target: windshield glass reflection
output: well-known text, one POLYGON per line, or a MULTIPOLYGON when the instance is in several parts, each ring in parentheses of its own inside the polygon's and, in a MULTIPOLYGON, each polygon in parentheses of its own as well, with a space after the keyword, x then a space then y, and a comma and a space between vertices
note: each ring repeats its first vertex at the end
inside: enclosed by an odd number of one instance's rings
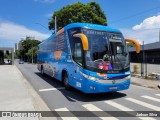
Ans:
POLYGON ((125 48, 125 43, 122 34, 118 33, 109 33, 105 31, 94 30, 88 29, 82 29, 83 34, 84 34, 87 36, 89 44, 89 50, 85 52, 85 54, 86 66, 107 71, 112 70, 121 70, 127 67, 129 67, 128 53, 125 48))

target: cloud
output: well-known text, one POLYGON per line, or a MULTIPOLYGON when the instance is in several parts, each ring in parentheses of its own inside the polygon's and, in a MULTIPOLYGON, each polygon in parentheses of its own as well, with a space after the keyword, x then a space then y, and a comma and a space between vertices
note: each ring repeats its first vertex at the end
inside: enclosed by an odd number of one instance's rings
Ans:
POLYGON ((151 43, 159 41, 159 37, 160 21, 160 15, 158 15, 156 16, 150 17, 143 20, 143 22, 139 24, 132 27, 132 29, 121 29, 122 33, 124 34, 125 38, 129 38, 138 40, 141 44, 144 40, 145 44, 147 43, 151 43))
POLYGON ((50 35, 46 34, 33 30, 27 28, 27 27, 13 23, 12 22, 4 21, 5 22, 0 22, 0 39, 1 43, 5 43, 9 42, 13 44, 14 43, 18 42, 21 38, 25 38, 27 36, 31 36, 35 37, 35 39, 41 40, 45 39, 50 35))
POLYGON ((147 18, 141 23, 137 25, 133 26, 133 30, 138 30, 147 29, 160 28, 160 15, 156 15, 158 16, 155 16, 147 18))
POLYGON ((142 44, 143 40, 145 44, 150 43, 156 42, 159 41, 159 30, 158 29, 144 30, 140 30, 126 29, 121 29, 122 32, 125 38, 129 38, 137 40, 142 44))
POLYGON ((36 2, 47 3, 52 3, 56 1, 54 0, 33 0, 36 2))

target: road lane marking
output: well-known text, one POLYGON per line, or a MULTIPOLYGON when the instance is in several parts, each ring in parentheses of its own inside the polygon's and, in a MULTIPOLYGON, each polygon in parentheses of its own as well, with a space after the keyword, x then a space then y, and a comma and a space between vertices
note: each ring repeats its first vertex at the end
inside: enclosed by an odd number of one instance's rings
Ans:
MULTIPOLYGON (((76 117, 75 116, 75 115, 70 112, 69 113, 67 112, 67 116, 72 116, 70 117, 60 117, 64 120, 80 120, 76 117)), ((67 108, 58 108, 60 109, 55 109, 55 111, 69 111, 67 108)), ((61 116, 60 113, 59 115, 61 116)), ((63 116, 63 115, 62 114, 62 116, 63 116)))
POLYGON ((154 95, 160 96, 160 94, 156 94, 154 95))
POLYGON ((39 89, 39 92, 50 91, 58 90, 65 89, 64 87, 60 87, 58 88, 53 88, 43 89, 39 89))
MULTIPOLYGON (((103 101, 106 103, 122 111, 127 111, 125 112, 129 111, 134 111, 134 110, 129 108, 117 103, 110 100, 106 100, 108 101, 103 101)), ((149 117, 137 117, 143 120, 156 120, 156 119, 149 117)), ((129 113, 130 112, 128 112, 128 113, 129 113)))
POLYGON ((155 98, 148 96, 141 96, 141 97, 152 100, 158 102, 160 102, 160 99, 155 98))
POLYGON ((151 109, 156 110, 154 111, 159 111, 160 109, 160 107, 155 106, 151 104, 140 101, 132 98, 124 98, 127 100, 140 105, 148 108, 151 109))
POLYGON ((110 120, 119 120, 117 118, 113 117, 99 117, 99 114, 96 112, 94 111, 102 111, 101 114, 108 114, 106 112, 102 112, 104 111, 92 104, 86 104, 81 106, 83 106, 83 107, 92 112, 92 110, 94 114, 98 117, 103 120, 109 119, 110 120))
POLYGON ((104 102, 112 106, 114 106, 114 107, 119 109, 123 111, 135 111, 122 105, 112 101, 109 100, 104 102))

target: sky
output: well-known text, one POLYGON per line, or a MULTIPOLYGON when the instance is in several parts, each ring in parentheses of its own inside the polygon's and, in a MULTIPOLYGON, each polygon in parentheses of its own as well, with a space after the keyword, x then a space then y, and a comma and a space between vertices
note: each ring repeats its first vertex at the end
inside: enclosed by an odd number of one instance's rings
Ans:
POLYGON ((17 43, 23 38, 27 36, 36 37, 34 39, 43 40, 47 38, 51 35, 51 31, 47 30, 49 20, 50 20, 54 12, 61 9, 63 7, 77 2, 81 2, 85 4, 92 1, 99 3, 107 18, 108 26, 116 28, 120 30, 123 34, 125 38, 137 39, 140 43, 145 42, 145 44, 159 41, 160 19, 160 0, 0 0, 0 47, 14 47, 15 43, 17 43))

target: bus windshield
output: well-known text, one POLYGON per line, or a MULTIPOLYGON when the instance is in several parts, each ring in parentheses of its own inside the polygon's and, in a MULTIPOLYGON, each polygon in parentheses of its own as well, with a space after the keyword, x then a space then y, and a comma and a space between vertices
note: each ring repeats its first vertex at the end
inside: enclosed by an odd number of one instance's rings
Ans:
POLYGON ((86 67, 97 69, 105 71, 123 70, 127 68, 129 68, 129 61, 128 52, 126 49, 125 42, 123 37, 121 33, 110 33, 106 31, 94 30, 82 28, 82 33, 86 35, 88 39, 89 45, 89 50, 85 52, 85 59, 86 67))

